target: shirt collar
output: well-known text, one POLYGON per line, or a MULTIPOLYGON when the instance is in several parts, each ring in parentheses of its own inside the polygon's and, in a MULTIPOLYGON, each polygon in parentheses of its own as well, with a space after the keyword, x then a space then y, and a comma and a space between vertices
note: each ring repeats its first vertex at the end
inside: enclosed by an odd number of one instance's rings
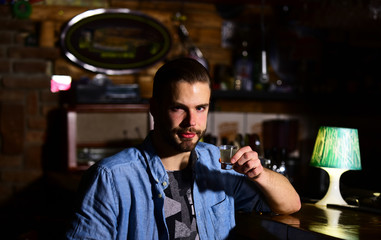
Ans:
MULTIPOLYGON (((168 177, 165 169, 160 158, 157 154, 153 145, 152 137, 153 131, 150 131, 143 143, 142 146, 145 155, 146 155, 150 170, 153 177, 157 182, 168 181, 168 177)), ((198 147, 196 145, 196 149, 193 149, 190 156, 190 162, 193 171, 199 155, 197 151, 198 147)))

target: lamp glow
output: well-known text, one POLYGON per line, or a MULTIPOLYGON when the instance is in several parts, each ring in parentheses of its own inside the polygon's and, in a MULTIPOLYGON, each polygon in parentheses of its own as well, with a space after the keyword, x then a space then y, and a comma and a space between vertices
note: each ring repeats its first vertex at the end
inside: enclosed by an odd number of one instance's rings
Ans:
POLYGON ((328 173, 330 181, 327 193, 320 201, 315 204, 319 205, 336 204, 343 205, 347 205, 341 195, 339 186, 341 174, 349 170, 361 170, 361 163, 359 145, 358 133, 357 129, 330 127, 320 127, 316 140, 311 160, 310 165, 315 167, 319 167, 323 169, 328 173))

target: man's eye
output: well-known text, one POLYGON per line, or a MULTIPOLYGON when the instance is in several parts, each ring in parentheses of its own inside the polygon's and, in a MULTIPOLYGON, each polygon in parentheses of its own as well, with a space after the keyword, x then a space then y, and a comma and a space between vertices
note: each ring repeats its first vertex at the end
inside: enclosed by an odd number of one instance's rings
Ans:
POLYGON ((174 106, 176 107, 172 107, 171 110, 174 111, 180 111, 184 109, 178 106, 174 106))
POLYGON ((207 104, 206 106, 200 106, 196 108, 197 111, 202 112, 207 110, 208 108, 207 104))

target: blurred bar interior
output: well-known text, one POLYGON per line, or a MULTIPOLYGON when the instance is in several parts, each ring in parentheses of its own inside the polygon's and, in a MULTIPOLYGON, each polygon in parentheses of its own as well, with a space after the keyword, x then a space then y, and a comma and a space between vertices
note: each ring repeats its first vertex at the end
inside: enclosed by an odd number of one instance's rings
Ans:
POLYGON ((60 232, 73 205, 74 196, 81 174, 94 162, 123 148, 139 143, 152 127, 152 120, 148 112, 148 102, 152 89, 152 77, 164 61, 181 56, 195 57, 207 67, 213 79, 213 88, 207 133, 203 140, 214 144, 227 143, 250 146, 258 151, 264 165, 287 176, 300 194, 304 202, 315 202, 323 197, 328 187, 328 175, 320 169, 309 166, 317 133, 321 126, 341 127, 358 129, 362 170, 345 172, 340 179, 341 195, 349 203, 379 210, 381 188, 379 177, 381 166, 381 109, 378 105, 381 94, 381 74, 379 67, 381 60, 381 1, 364 1, 342 0, 236 1, 152 1, 92 0, 18 1, 0 1, 0 12, 3 23, 0 29, 0 89, 1 107, 0 200, 1 204, 0 223, 8 229, 5 235, 24 239, 38 236, 52 239, 60 232), (104 28, 98 29, 97 16, 114 13, 110 9, 123 12, 124 19, 110 17, 104 28), (140 28, 128 29, 129 24, 136 24, 129 16, 138 16, 145 20, 139 23, 140 28), (89 23, 94 31, 90 32, 70 25, 89 23), (103 8, 92 18, 82 13, 103 8), (81 15, 86 21, 78 20, 81 15), (125 13, 128 8, 134 12, 125 13))

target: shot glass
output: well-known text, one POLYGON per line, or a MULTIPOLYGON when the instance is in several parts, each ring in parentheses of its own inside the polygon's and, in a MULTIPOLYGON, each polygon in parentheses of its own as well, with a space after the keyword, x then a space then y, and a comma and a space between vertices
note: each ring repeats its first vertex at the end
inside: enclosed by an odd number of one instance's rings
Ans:
POLYGON ((227 170, 233 169, 233 164, 231 163, 231 159, 234 154, 238 151, 238 147, 233 145, 221 145, 220 147, 219 145, 220 153, 220 158, 221 168, 227 170))

